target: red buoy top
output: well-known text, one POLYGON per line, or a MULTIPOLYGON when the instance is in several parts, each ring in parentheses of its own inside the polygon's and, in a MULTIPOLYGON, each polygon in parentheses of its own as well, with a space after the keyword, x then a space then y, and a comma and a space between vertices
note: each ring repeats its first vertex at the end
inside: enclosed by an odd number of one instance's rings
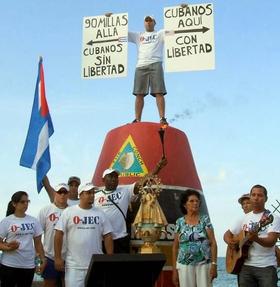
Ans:
POLYGON ((167 159, 168 163, 159 173, 162 184, 166 185, 191 188, 202 190, 195 166, 188 140, 184 132, 172 127, 168 126, 164 129, 159 123, 141 122, 139 123, 127 124, 109 131, 105 139, 92 181, 95 186, 103 186, 102 175, 104 170, 110 168, 117 169, 120 173, 119 180, 119 184, 130 184, 138 180, 149 172, 153 171, 164 152, 167 159))

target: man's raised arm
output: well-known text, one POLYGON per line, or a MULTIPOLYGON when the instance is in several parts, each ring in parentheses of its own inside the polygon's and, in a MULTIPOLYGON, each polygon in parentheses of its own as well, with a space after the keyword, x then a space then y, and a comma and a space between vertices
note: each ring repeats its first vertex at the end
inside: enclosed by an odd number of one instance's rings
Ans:
POLYGON ((53 202, 54 200, 54 195, 55 191, 53 187, 50 184, 49 180, 47 176, 44 177, 42 182, 45 189, 46 190, 50 200, 50 202, 53 202))

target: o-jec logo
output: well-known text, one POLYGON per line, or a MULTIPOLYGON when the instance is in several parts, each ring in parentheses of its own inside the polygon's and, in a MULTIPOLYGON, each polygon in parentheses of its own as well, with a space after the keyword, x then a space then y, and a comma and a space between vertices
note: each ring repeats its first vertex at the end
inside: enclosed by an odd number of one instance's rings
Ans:
POLYGON ((12 225, 11 228, 11 232, 16 232, 20 227, 16 225, 12 225))
POLYGON ((53 213, 49 215, 49 219, 52 223, 53 222, 59 219, 59 217, 55 214, 57 213, 53 213))
POLYGON ((157 37, 157 36, 155 33, 154 35, 146 36, 147 37, 141 36, 140 38, 140 42, 147 43, 149 43, 155 41, 155 40, 157 37))
POLYGON ((23 223, 19 225, 15 225, 15 224, 11 226, 10 230, 12 231, 10 232, 15 232, 13 233, 17 232, 17 230, 23 231, 27 231, 34 230, 34 223, 23 223))
POLYGON ((103 204, 103 203, 107 202, 107 201, 106 197, 103 196, 99 198, 98 201, 99 204, 103 204))
POLYGON ((99 216, 83 216, 85 217, 74 216, 73 219, 73 223, 77 225, 77 224, 81 224, 86 225, 86 224, 93 225, 99 224, 100 220, 99 216))
POLYGON ((104 196, 103 196, 98 199, 98 203, 102 205, 103 204, 107 203, 108 202, 118 202, 122 197, 120 192, 116 193, 114 193, 107 196, 108 197, 104 196))

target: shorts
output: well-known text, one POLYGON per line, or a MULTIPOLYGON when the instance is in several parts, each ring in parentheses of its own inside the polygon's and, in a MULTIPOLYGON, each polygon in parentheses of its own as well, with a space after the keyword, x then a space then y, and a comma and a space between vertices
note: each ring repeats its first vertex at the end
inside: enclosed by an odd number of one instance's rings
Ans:
POLYGON ((162 62, 156 62, 146 66, 137 67, 135 71, 134 84, 133 94, 136 95, 142 95, 146 96, 149 92, 150 89, 150 95, 155 96, 155 94, 160 94, 164 95, 167 93, 166 90, 164 80, 164 75, 163 71, 162 62))
POLYGON ((47 279, 56 279, 63 278, 64 276, 64 272, 58 271, 55 269, 54 260, 51 259, 46 257, 47 259, 47 263, 45 268, 42 274, 42 278, 47 279))

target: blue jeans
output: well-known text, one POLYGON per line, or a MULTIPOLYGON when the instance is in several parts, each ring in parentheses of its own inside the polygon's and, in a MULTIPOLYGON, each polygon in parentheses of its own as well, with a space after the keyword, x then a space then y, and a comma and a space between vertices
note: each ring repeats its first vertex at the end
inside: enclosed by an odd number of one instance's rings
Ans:
POLYGON ((239 274, 239 286, 242 287, 277 287, 277 280, 278 282, 277 272, 276 268, 274 266, 262 267, 255 267, 251 266, 243 265, 240 273, 239 274))

